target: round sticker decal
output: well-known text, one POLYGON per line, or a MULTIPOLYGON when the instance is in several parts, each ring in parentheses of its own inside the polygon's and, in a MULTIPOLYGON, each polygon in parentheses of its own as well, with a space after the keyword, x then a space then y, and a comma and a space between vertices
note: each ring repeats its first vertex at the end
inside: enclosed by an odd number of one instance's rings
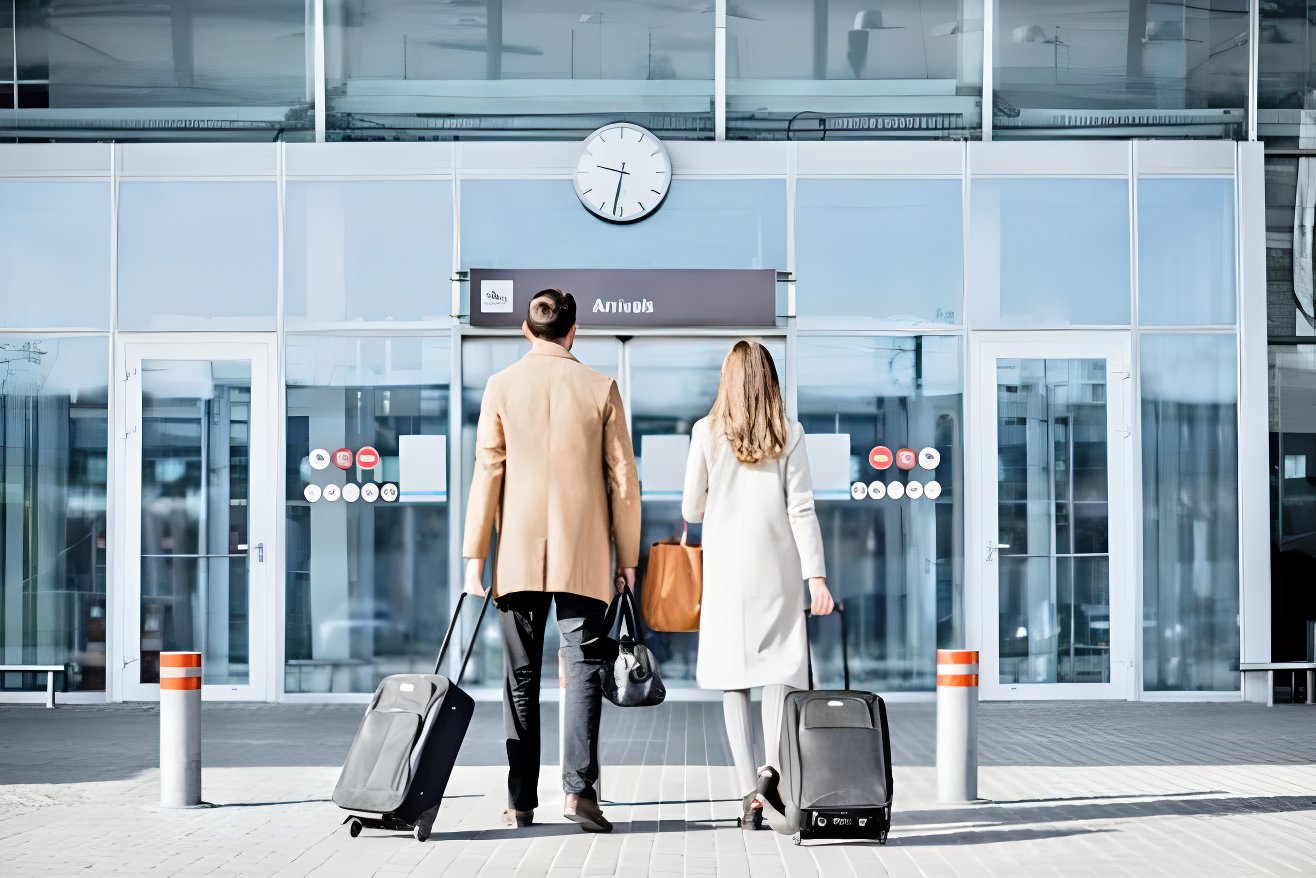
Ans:
POLYGON ((851 492, 852 499, 859 500, 865 499, 867 496, 867 486, 862 482, 856 482, 852 483, 851 492))
POLYGON ((304 497, 309 503, 314 503, 321 499, 322 491, 319 485, 313 484, 308 484, 304 489, 304 497))
POLYGON ((942 487, 938 481, 934 480, 929 480, 924 487, 924 494, 928 499, 935 500, 941 495, 942 487))
POLYGON ((333 454, 333 463, 339 468, 345 470, 351 468, 353 464, 353 452, 349 449, 344 447, 336 450, 333 454))
POLYGON ((886 484, 880 481, 873 481, 867 487, 866 493, 870 499, 879 500, 883 498, 886 494, 886 484))
POLYGON ((315 470, 325 470, 330 464, 330 455, 328 451, 322 448, 316 448, 311 451, 308 456, 308 460, 311 467, 315 470))
POLYGON ((928 470, 935 470, 940 462, 940 454, 938 450, 929 446, 920 450, 918 454, 918 462, 921 467, 928 470))
POLYGON ((350 503, 358 500, 361 494, 359 485, 355 483, 346 483, 342 489, 342 496, 345 501, 350 503))
POLYGON ((900 448, 895 455, 895 464, 899 469, 908 471, 913 469, 917 463, 917 456, 913 449, 909 448, 900 448))
POLYGON ((368 482, 361 486, 361 498, 367 502, 375 502, 378 498, 380 493, 378 485, 372 482, 368 482))
POLYGON ((399 496, 399 490, 397 485, 393 483, 384 483, 380 488, 380 497, 387 502, 393 502, 397 500, 399 496))
POLYGON ((341 494, 341 488, 337 485, 331 484, 323 487, 323 497, 326 501, 333 502, 338 500, 341 494))
POLYGON ((356 465, 364 469, 373 469, 378 465, 380 458, 376 449, 371 446, 364 446, 356 452, 356 465))
POLYGON ((899 482, 891 482, 887 487, 887 496, 893 499, 899 499, 903 497, 905 492, 905 487, 903 483, 899 482))
POLYGON ((887 447, 879 445, 875 447, 870 451, 869 458, 869 462, 872 467, 878 470, 885 470, 889 468, 893 461, 892 451, 887 447))
POLYGON ((917 499, 923 496, 924 492, 924 487, 922 483, 916 480, 911 480, 906 484, 905 491, 906 496, 912 499, 917 499))

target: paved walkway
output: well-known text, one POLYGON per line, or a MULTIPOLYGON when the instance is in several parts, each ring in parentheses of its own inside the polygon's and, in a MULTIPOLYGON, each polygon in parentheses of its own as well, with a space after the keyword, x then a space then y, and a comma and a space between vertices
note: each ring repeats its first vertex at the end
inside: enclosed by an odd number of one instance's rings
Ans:
MULTIPOLYGON (((1182 704, 986 704, 981 709, 982 761, 980 791, 990 802, 956 809, 936 805, 932 707, 920 704, 891 704, 897 816, 889 845, 817 844, 799 848, 770 832, 744 833, 733 827, 737 798, 717 705, 676 703, 649 710, 608 710, 605 719, 603 798, 618 831, 608 836, 586 836, 556 815, 555 768, 543 771, 541 824, 518 832, 495 828, 504 799, 499 707, 481 704, 431 841, 421 844, 403 835, 369 831, 351 840, 328 796, 362 710, 356 706, 206 705, 204 796, 214 807, 181 812, 157 808, 157 713, 149 706, 0 707, 0 875, 51 875, 454 876, 724 876, 1183 875, 1316 875, 1316 707, 1182 704)), ((543 762, 556 764, 550 733, 543 762)))

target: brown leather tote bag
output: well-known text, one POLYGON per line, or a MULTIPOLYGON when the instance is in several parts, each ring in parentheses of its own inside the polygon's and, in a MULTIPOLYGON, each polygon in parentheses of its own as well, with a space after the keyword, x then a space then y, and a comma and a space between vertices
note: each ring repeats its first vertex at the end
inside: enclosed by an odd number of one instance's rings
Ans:
POLYGON ((661 632, 698 632, 702 597, 702 550, 699 545, 688 545, 688 525, 679 542, 669 540, 656 543, 651 546, 641 593, 642 614, 649 629, 661 632))

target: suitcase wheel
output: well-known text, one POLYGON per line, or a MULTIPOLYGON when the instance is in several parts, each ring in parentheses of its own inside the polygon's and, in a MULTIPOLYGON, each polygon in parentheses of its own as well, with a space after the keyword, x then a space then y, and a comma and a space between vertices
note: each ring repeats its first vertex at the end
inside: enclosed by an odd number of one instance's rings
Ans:
POLYGON ((413 837, 419 842, 424 842, 429 838, 431 833, 430 829, 420 825, 416 825, 413 830, 413 837))
POLYGON ((797 832, 793 837, 793 841, 794 845, 799 846, 802 844, 802 839, 801 834, 797 832))
POLYGON ((360 820, 356 818, 352 818, 349 823, 349 833, 352 838, 358 837, 362 831, 363 825, 360 820))
POLYGON ((878 841, 879 845, 886 845, 887 842, 888 832, 887 830, 883 830, 879 836, 878 841))

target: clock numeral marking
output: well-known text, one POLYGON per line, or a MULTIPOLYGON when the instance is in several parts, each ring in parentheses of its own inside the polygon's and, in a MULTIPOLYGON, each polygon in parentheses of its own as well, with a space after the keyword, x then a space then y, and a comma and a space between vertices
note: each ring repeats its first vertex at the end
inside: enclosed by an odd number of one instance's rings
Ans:
POLYGON ((601 201, 599 208, 599 212, 603 212, 605 208, 606 204, 606 201, 602 202, 601 201))
POLYGON ((653 189, 649 190, 656 195, 660 195, 662 194, 659 190, 653 189))
POLYGON ((589 189, 585 190, 582 194, 586 195, 592 192, 593 191, 592 187, 589 189))
POLYGON ((655 150, 654 152, 650 153, 650 156, 656 156, 660 154, 662 150, 655 150))
POLYGON ((637 203, 641 212, 645 210, 645 206, 641 203, 637 202, 637 203))

